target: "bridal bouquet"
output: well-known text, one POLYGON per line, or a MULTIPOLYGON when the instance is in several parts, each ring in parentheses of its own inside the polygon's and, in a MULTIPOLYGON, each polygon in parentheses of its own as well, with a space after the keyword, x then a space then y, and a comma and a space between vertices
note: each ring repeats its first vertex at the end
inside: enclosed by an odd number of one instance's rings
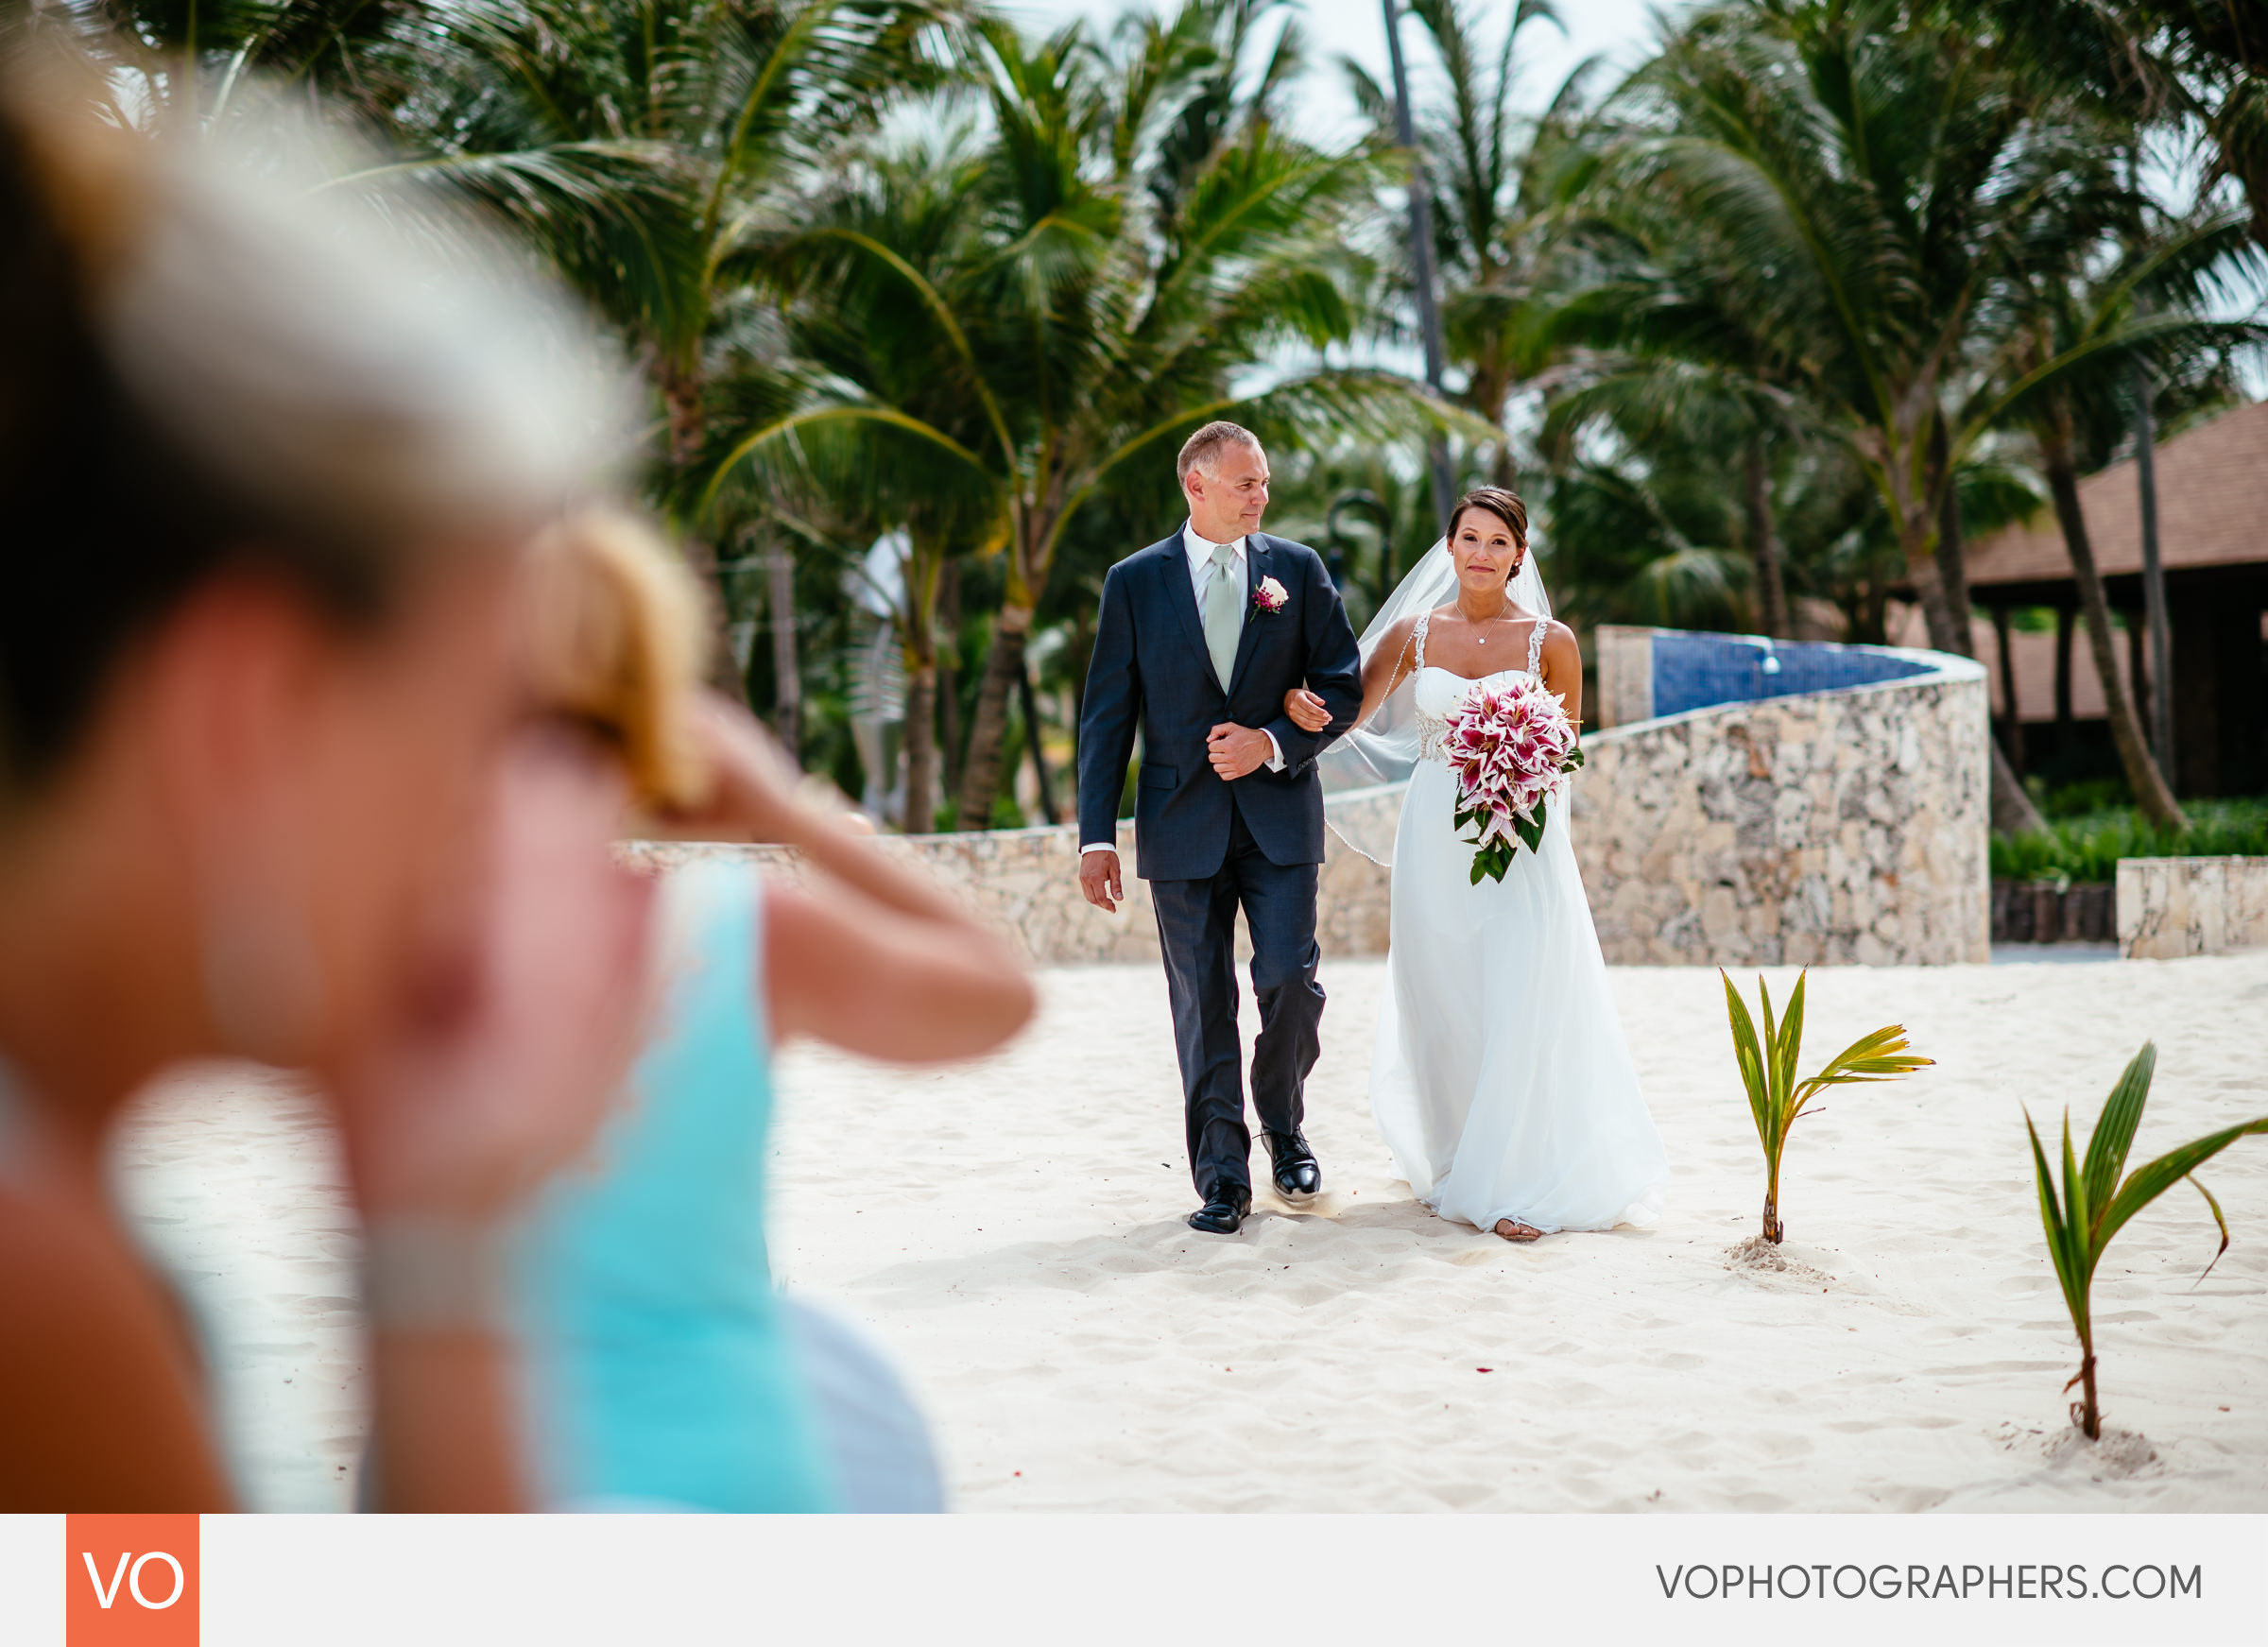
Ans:
POLYGON ((1458 794, 1452 828, 1479 825, 1479 835, 1464 838, 1477 847, 1469 880, 1476 885, 1484 874, 1501 883, 1521 843, 1538 850, 1545 821, 1546 803, 1563 775, 1580 767, 1585 760, 1574 727, 1559 699, 1539 681, 1525 677, 1500 692, 1472 692, 1447 718, 1442 752, 1457 780, 1458 794))

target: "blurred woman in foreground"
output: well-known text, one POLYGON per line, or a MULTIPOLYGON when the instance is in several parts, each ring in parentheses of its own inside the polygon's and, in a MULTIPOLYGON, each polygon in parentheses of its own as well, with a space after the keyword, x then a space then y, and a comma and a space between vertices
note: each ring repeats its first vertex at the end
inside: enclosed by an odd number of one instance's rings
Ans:
POLYGON ((798 848, 806 873, 796 886, 764 881, 748 862, 714 856, 664 873, 658 897, 656 1033, 587 1164, 568 1171, 543 1194, 520 1256, 518 1299, 532 1390, 531 1425, 545 1501, 563 1506, 764 1511, 936 1507, 925 1443, 885 1371, 774 1295, 763 1232, 773 1049, 803 1035, 867 1056, 910 1064, 972 1056, 998 1047, 1031 1016, 1034 988, 1011 951, 927 884, 793 796, 788 769, 747 712, 698 694, 698 605, 683 569, 634 523, 587 515, 552 533, 536 557, 530 655, 543 698, 593 731, 594 747, 629 780, 641 808, 679 832, 784 843, 798 848))
POLYGON ((512 644, 523 544, 598 458, 610 420, 604 386, 565 368, 576 343, 541 321, 543 300, 510 282, 405 266, 397 244, 305 191, 216 159, 214 143, 167 145, 105 128, 83 113, 88 88, 38 89, 0 73, 0 1511, 205 1511, 231 1507, 185 1314, 134 1248, 103 1185, 104 1141, 128 1096, 172 1063, 237 1057, 310 1070, 336 1104, 367 1235, 378 1418, 404 1443, 387 1457, 387 1501, 404 1509, 507 1509, 525 1501, 507 1342, 489 1317, 496 1232, 533 1183, 583 1144, 641 1030, 646 896, 606 857, 621 790, 558 739, 524 736, 524 686, 512 644))

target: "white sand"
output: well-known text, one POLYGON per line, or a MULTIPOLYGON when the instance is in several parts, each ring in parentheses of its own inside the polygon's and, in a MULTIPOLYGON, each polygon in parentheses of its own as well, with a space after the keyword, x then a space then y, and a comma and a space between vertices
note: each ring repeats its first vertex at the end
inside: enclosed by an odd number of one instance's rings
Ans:
POLYGON ((318 1106, 269 1071, 222 1069, 190 1072, 145 1096, 115 1142, 114 1181, 147 1246, 174 1277, 203 1335, 220 1418, 245 1503, 268 1512, 350 1508, 368 1408, 358 1297, 359 1227, 345 1194, 344 1167, 318 1106))
MULTIPOLYGON (((979 1066, 909 1077, 808 1051, 786 1061, 773 1251, 786 1283, 861 1317, 901 1360, 936 1418, 958 1507, 990 1509, 2268 1509, 2268 1139, 2244 1141, 2205 1171, 2237 1239, 2208 1280, 2194 1285, 2216 1239, 2202 1199, 2180 1186, 2118 1238, 2095 1292, 2107 1445, 2074 1444, 2060 1392, 2077 1353, 2045 1256, 2019 1105, 2088 1124, 2121 1066, 2146 1036, 2161 1044, 2160 1074, 2135 1159, 2267 1107, 2268 952, 2181 961, 1814 972, 1806 1069, 1877 1023, 1899 1019, 1941 1066, 1904 1085, 1836 1092, 1792 1138, 1783 1190, 1787 1270, 1729 1269, 1726 1252, 1758 1228, 1761 1161, 1731 1063, 1717 975, 1698 969, 1617 969, 1616 994, 1674 1168, 1670 1216, 1658 1231, 1555 1237, 1524 1248, 1435 1220, 1414 1203, 1371 1130, 1364 1093, 1381 965, 1328 963, 1324 1057, 1310 1089, 1309 1125, 1332 1193, 1299 1214, 1263 1200, 1238 1238, 1195 1235, 1161 975, 1148 966, 1053 971, 1041 1024, 1008 1055, 979 1066)), ((302 1112, 233 1080, 174 1096, 127 1150, 139 1198, 184 1220, 206 1261, 247 1265, 226 1302, 238 1323, 225 1364, 260 1443, 255 1502, 335 1502, 359 1395, 333 1168, 302 1112)))

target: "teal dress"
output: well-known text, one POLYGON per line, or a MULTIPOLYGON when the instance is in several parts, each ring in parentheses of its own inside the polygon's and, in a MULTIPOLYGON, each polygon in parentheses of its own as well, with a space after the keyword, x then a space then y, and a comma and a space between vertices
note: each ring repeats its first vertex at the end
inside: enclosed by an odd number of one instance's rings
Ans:
POLYGON ((516 1304, 530 1384, 531 1440, 547 1501, 556 1507, 797 1512, 833 1510, 837 1497, 786 1317, 772 1287, 764 1240, 766 1140, 771 1106, 770 1050, 761 991, 763 886, 752 866, 708 862, 668 874, 661 891, 666 987, 656 1038, 639 1062, 621 1107, 599 1136, 593 1159, 551 1186, 524 1227, 516 1255, 516 1304))

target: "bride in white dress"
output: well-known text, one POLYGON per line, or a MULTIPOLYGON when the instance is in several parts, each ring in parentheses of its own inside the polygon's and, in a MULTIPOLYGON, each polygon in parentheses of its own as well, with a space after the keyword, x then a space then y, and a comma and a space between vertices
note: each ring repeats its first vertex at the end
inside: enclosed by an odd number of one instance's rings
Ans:
MULTIPOLYGON (((1435 1213, 1521 1242, 1548 1233, 1654 1223, 1663 1204, 1668 1164, 1628 1056, 1568 832, 1570 805, 1565 784, 1548 803, 1540 850, 1519 849, 1502 882, 1469 880, 1473 849, 1453 826, 1457 782, 1439 752, 1445 719, 1475 689, 1535 675, 1580 719, 1582 661, 1572 632, 1549 617, 1540 579, 1529 562, 1524 506, 1503 489, 1481 488, 1458 503, 1450 535, 1403 583, 1363 637, 1365 702, 1357 729, 1322 757, 1332 789, 1409 779, 1392 847, 1349 838, 1349 845, 1393 866, 1388 986, 1377 1032, 1371 1088, 1374 1117, 1405 1178, 1435 1213)), ((1313 729, 1321 701, 1300 691, 1286 698, 1287 714, 1313 729)))

